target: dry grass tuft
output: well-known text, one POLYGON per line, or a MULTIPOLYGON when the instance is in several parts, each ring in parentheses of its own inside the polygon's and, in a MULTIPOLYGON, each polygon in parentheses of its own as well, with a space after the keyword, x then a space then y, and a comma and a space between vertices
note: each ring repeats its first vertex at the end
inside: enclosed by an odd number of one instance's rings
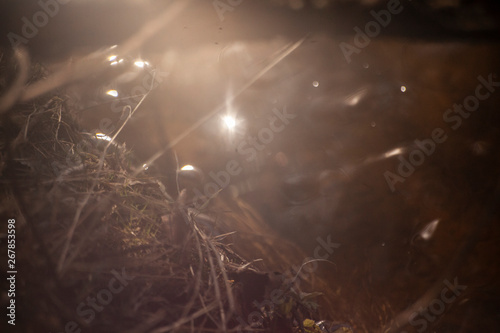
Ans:
MULTIPOLYGON (((227 332, 249 330, 271 332, 320 331, 309 318, 318 318, 316 299, 319 294, 307 294, 300 291, 290 267, 302 261, 305 256, 295 247, 276 237, 250 208, 239 202, 228 203, 225 198, 214 198, 201 210, 190 203, 183 191, 174 201, 155 176, 142 173, 134 177, 133 156, 123 145, 94 136, 79 129, 62 91, 38 97, 31 102, 17 105, 3 114, 2 126, 3 140, 1 172, 6 186, 2 193, 1 211, 17 218, 18 313, 30 318, 18 323, 23 332, 78 330, 96 332, 227 332), (270 299, 273 306, 264 308, 254 305, 270 299), (251 313, 258 323, 247 322, 251 313)), ((44 71, 39 67, 30 83, 40 85, 44 78, 44 71)), ((324 283, 319 280, 302 283, 305 288, 325 287, 324 283)))

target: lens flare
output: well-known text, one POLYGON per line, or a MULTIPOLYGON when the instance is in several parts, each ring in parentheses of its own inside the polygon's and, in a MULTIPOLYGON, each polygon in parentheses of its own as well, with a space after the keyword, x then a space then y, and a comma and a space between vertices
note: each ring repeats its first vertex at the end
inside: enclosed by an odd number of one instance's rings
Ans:
POLYGON ((134 63, 135 66, 140 68, 144 68, 144 67, 149 65, 150 64, 146 61, 140 60, 136 60, 134 63))
POLYGON ((112 140, 111 137, 110 137, 103 133, 96 133, 95 135, 96 139, 108 141, 111 141, 112 140))
POLYGON ((113 89, 109 90, 105 93, 108 95, 114 97, 118 97, 118 91, 116 90, 113 89))
POLYGON ((384 154, 384 157, 387 158, 398 155, 402 154, 405 151, 401 148, 396 148, 394 149, 389 151, 384 154))
POLYGON ((222 119, 225 124, 229 130, 233 130, 236 126, 236 119, 232 116, 227 115, 222 118, 222 119))

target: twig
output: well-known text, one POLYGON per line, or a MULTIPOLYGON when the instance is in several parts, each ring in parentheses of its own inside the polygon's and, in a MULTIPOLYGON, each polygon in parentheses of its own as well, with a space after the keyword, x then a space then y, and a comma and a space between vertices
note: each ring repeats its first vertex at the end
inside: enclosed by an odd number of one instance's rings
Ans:
POLYGON ((227 324, 226 317, 223 304, 222 301, 222 297, 219 285, 217 281, 216 271, 214 265, 212 257, 207 239, 203 238, 206 244, 207 248, 207 256, 209 263, 210 267, 210 271, 214 285, 214 290, 216 294, 218 305, 219 303, 219 309, 221 317, 222 327, 222 332, 226 333, 227 331, 227 324))
MULTIPOLYGON (((199 259, 199 263, 197 272, 196 273, 195 287, 193 291, 192 295, 190 299, 184 308, 184 309, 181 315, 181 318, 185 317, 189 312, 193 306, 195 301, 195 300, 199 294, 201 283, 201 275, 203 267, 203 255, 199 238, 198 234, 195 233, 194 236, 196 241, 199 259)), ((184 218, 184 219, 188 218, 186 213, 182 214, 184 218)))
MULTIPOLYGON (((104 163, 105 158, 107 154, 109 148, 116 138, 121 131, 128 122, 132 116, 137 111, 139 107, 148 95, 153 87, 150 87, 150 90, 146 93, 135 107, 133 111, 129 113, 128 117, 124 120, 122 125, 108 143, 104 149, 101 155, 98 163, 98 167, 95 178, 93 179, 92 184, 88 192, 83 199, 83 200, 78 203, 78 206, 73 219, 73 222, 68 231, 67 237, 57 266, 57 271, 61 274, 67 255, 68 251, 76 229, 80 221, 80 217, 84 208, 87 204, 97 185, 104 163)), ((127 104, 126 108, 131 108, 127 104)))
POLYGON ((327 262, 334 265, 336 268, 336 264, 334 262, 324 259, 312 259, 302 263, 302 264, 299 269, 296 273, 296 274, 293 278, 289 283, 289 288, 294 283, 298 276, 299 276, 300 272, 305 265, 313 262, 322 261, 327 262))
MULTIPOLYGON (((233 313, 234 313, 235 308, 235 304, 234 299, 231 288, 229 284, 229 279, 226 273, 226 271, 224 265, 221 260, 218 252, 213 244, 208 240, 207 239, 208 244, 214 253, 217 261, 217 263, 222 273, 223 277, 229 304, 229 311, 228 315, 226 319, 228 321, 233 313)), ((224 323, 224 329, 226 329, 226 323, 224 323)))
POLYGON ((174 323, 169 325, 158 328, 150 332, 153 333, 162 333, 170 331, 179 327, 184 324, 193 320, 215 309, 218 305, 218 301, 216 300, 215 300, 207 306, 201 309, 200 309, 189 316, 187 317, 181 318, 174 323))

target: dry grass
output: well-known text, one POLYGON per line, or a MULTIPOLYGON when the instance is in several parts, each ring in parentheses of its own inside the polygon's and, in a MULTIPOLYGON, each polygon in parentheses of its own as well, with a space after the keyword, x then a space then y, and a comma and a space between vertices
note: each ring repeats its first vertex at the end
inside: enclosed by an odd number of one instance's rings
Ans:
MULTIPOLYGON (((229 332, 243 330, 271 332, 320 331, 309 319, 320 319, 316 302, 319 294, 302 293, 296 284, 296 273, 289 268, 301 262, 305 256, 296 247, 277 237, 251 208, 240 202, 215 197, 200 209, 191 204, 185 190, 174 200, 155 176, 135 172, 133 155, 122 145, 98 138, 82 130, 71 115, 63 90, 39 97, 27 104, 18 104, 3 114, 2 128, 5 133, 1 165, 5 188, 2 193, 1 211, 17 218, 18 313, 30 317, 29 321, 18 320, 23 332, 62 331, 68 325, 94 332, 229 332), (116 283, 116 274, 130 277, 120 292, 110 293, 110 283, 116 283), (253 304, 270 299, 277 305, 266 309, 253 304), (248 318, 251 313, 261 322, 250 325, 248 318), (91 303, 97 294, 97 304, 93 309, 91 303), (277 298, 272 292, 280 292, 277 298)), ((41 86, 46 74, 39 66, 30 84, 41 86)), ((322 288, 327 284, 319 280, 301 283, 307 289, 322 288)))

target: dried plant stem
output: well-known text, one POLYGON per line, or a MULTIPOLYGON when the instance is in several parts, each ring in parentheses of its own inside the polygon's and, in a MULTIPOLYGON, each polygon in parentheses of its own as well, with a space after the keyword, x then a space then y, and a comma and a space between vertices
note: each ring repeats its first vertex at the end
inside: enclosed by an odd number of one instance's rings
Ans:
MULTIPOLYGON (((73 238, 76 229, 80 222, 80 217, 84 208, 87 204, 90 198, 94 194, 94 190, 99 180, 107 153, 108 150, 118 135, 131 118, 133 114, 137 111, 139 107, 148 95, 153 87, 152 85, 149 91, 143 96, 139 102, 135 107, 128 115, 120 127, 108 143, 104 149, 100 157, 95 177, 93 178, 91 186, 87 193, 84 197, 79 203, 74 216, 73 221, 67 233, 66 240, 60 257, 58 262, 57 269, 59 274, 62 272, 69 248, 73 238)), ((130 106, 126 106, 126 108, 130 108, 130 106)))

